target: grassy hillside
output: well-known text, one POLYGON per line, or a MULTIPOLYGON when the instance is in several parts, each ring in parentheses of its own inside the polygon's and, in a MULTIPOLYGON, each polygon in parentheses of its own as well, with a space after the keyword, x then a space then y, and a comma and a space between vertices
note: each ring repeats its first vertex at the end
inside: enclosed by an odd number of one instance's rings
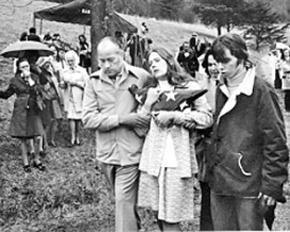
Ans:
MULTIPOLYGON (((48 170, 43 173, 36 170, 29 174, 23 173, 22 164, 18 142, 7 135, 14 99, 13 97, 8 100, 0 100, 0 214, 0 232, 79 232, 112 231, 114 227, 114 215, 113 200, 103 175, 95 168, 96 164, 94 158, 95 147, 93 131, 82 130, 82 137, 83 145, 75 148, 66 148, 69 137, 67 121, 60 124, 60 132, 57 136, 58 148, 50 148, 44 162, 48 170)), ((36 1, 24 8, 16 8, 14 14, 7 0, 0 0, 0 50, 18 38, 21 32, 28 29, 32 22, 31 16, 32 12, 51 6, 51 3, 36 1)), ((133 23, 138 26, 145 20, 150 30, 149 36, 158 44, 168 47, 175 52, 179 45, 191 35, 192 31, 197 31, 201 34, 205 33, 209 34, 213 32, 201 26, 162 21, 160 22, 153 19, 146 19, 138 17, 124 16, 133 23)), ((83 27, 69 24, 61 24, 50 22, 44 22, 44 31, 59 32, 65 40, 71 43, 76 43, 78 34, 83 33, 83 27)), ((289 214, 290 210, 289 200, 283 207, 279 206, 275 230, 290 230, 289 214)), ((12 60, 0 58, 0 90, 6 87, 12 75, 12 60)), ((140 210, 143 230, 151 231, 157 228, 151 212, 144 210, 140 210)), ((185 231, 192 231, 198 228, 199 196, 197 191, 196 200, 196 208, 195 221, 188 223, 183 223, 181 228, 185 231)), ((290 114, 285 114, 286 122, 289 136, 289 128, 290 114)), ((25 5, 30 0, 16 0, 17 5, 25 5)), ((288 200, 290 195, 290 189, 287 184, 286 188, 288 200)))

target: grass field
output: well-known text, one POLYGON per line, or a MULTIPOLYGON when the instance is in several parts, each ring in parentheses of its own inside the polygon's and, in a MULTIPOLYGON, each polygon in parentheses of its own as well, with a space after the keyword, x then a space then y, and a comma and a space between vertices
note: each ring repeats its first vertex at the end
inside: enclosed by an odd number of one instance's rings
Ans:
MULTIPOLYGON (((50 148, 44 162, 48 170, 43 173, 34 170, 29 174, 23 173, 22 164, 18 142, 7 135, 14 99, 13 97, 8 100, 0 100, 0 214, 0 232, 79 232, 112 231, 114 227, 114 208, 113 199, 109 192, 104 176, 95 168, 96 164, 94 159, 95 147, 93 131, 83 130, 82 135, 83 146, 74 148, 67 148, 68 138, 68 127, 67 122, 61 122, 60 132, 57 136, 59 148, 50 148)), ((24 8, 17 8, 13 15, 7 0, 0 0, 0 17, 1 21, 0 28, 0 51, 18 38, 21 32, 28 29, 32 22, 31 15, 33 11, 43 9, 53 4, 38 1, 24 8)), ((168 47, 174 52, 183 41, 188 38, 195 29, 201 33, 211 33, 213 32, 201 26, 162 21, 161 22, 151 19, 146 21, 150 31, 150 35, 155 43, 168 47)), ((78 34, 83 33, 83 27, 69 24, 61 24, 49 22, 44 22, 44 31, 59 32, 65 40, 71 43, 76 43, 78 34)), ((275 230, 290 230, 289 216, 290 212, 290 187, 288 182, 285 187, 288 203, 278 206, 277 217, 274 227, 275 230)), ((0 89, 5 88, 12 76, 12 61, 0 56, 0 89)), ((140 210, 143 231, 157 230, 157 226, 152 213, 146 210, 140 210)), ((199 195, 197 191, 196 198, 196 216, 193 222, 182 224, 182 230, 187 231, 193 231, 198 229, 199 195)), ((126 16, 133 24, 140 25, 144 19, 137 17, 126 16)), ((285 113, 288 138, 290 133, 290 115, 285 113)), ((29 0, 20 0, 14 2, 24 5, 29 0)))

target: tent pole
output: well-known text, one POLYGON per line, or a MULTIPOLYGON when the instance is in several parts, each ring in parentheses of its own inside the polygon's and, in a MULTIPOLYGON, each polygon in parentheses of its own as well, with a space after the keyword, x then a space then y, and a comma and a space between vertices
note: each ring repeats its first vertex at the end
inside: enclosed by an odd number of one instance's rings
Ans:
POLYGON ((36 28, 36 19, 33 13, 33 27, 36 28))
POLYGON ((97 47, 98 43, 105 35, 105 33, 103 27, 104 20, 106 13, 106 0, 90 0, 91 6, 91 48, 92 54, 91 58, 92 68, 92 72, 96 71, 98 69, 97 52, 97 47))
POLYGON ((42 34, 43 28, 43 19, 41 19, 40 24, 40 32, 38 33, 42 34))

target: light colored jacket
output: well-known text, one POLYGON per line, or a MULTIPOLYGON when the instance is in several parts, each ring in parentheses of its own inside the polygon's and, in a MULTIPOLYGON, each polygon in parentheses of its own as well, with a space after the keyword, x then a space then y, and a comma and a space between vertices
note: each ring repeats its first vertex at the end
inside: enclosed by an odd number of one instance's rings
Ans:
MULTIPOLYGON (((188 178, 198 171, 194 144, 195 140, 195 133, 190 133, 190 131, 181 126, 175 125, 168 127, 169 128, 159 127, 155 122, 152 118, 150 128, 145 140, 142 153, 139 169, 149 174, 157 177, 159 175, 163 160, 166 155, 165 151, 166 147, 166 139, 169 132, 172 136, 172 140, 177 162, 177 171, 179 174, 180 178, 188 178)), ((180 112, 180 116, 181 118, 185 117, 196 124, 196 128, 201 129, 205 129, 211 126, 213 122, 213 119, 210 106, 208 104, 205 96, 202 96, 193 102, 193 110, 180 112)), ((201 89, 201 86, 196 82, 192 82, 188 84, 188 88, 197 89, 201 89)))
POLYGON ((138 137, 132 128, 119 125, 119 116, 124 116, 136 112, 137 106, 137 102, 131 94, 128 89, 132 84, 136 84, 138 87, 142 87, 144 83, 150 76, 145 70, 124 63, 124 70, 120 81, 117 86, 100 70, 91 75, 85 88, 83 107, 83 115, 82 119, 85 127, 88 128, 95 129, 96 133, 96 154, 97 160, 105 163, 125 166, 139 163, 143 142, 143 138, 138 137))
POLYGON ((70 99, 74 104, 75 108, 77 112, 82 112, 83 94, 85 84, 88 78, 88 75, 85 69, 79 66, 78 66, 73 70, 66 68, 63 72, 63 80, 67 85, 67 87, 64 91, 64 107, 65 111, 68 111, 68 106, 70 99), (70 83, 74 83, 79 85, 75 86, 70 83))

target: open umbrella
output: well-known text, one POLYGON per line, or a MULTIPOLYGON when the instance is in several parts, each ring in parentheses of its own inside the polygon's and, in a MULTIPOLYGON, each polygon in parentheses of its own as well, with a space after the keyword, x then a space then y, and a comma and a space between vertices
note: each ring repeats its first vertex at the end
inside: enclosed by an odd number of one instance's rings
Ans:
POLYGON ((37 52, 39 56, 46 56, 53 55, 53 51, 46 45, 42 43, 34 41, 19 41, 12 44, 11 44, 3 50, 0 54, 1 55, 7 58, 12 57, 17 58, 22 54, 27 51, 33 51, 37 52))

